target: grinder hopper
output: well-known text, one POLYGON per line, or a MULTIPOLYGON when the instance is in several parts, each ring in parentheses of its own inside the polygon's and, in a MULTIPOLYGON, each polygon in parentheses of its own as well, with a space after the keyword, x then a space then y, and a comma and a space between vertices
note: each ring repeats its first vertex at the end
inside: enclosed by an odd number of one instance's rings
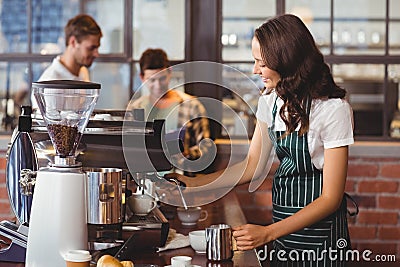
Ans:
POLYGON ((60 165, 63 166, 67 165, 70 166, 75 164, 75 152, 78 146, 84 130, 89 120, 90 115, 94 108, 99 94, 100 84, 87 82, 68 80, 55 80, 53 81, 46 81, 33 83, 32 88, 45 124, 46 123, 49 135, 57 155, 55 159, 54 166, 60 165))

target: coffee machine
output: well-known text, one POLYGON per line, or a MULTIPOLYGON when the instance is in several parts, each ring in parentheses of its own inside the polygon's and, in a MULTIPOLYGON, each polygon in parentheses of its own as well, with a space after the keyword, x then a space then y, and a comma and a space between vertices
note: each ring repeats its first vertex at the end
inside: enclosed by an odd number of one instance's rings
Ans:
MULTIPOLYGON (((65 216, 68 207, 73 207, 63 201, 63 208, 48 208, 51 213, 43 215, 43 220, 37 224, 28 217, 31 213, 31 205, 20 205, 22 198, 29 204, 37 192, 35 176, 37 173, 40 179, 41 172, 56 169, 57 178, 74 172, 70 169, 83 169, 86 173, 87 181, 86 186, 87 198, 78 203, 87 202, 85 207, 88 211, 87 227, 78 227, 85 230, 81 233, 83 237, 87 228, 88 240, 87 245, 95 260, 102 248, 112 248, 107 254, 115 254, 120 260, 129 257, 129 249, 153 249, 164 245, 168 236, 169 224, 161 209, 156 208, 147 216, 134 216, 125 206, 125 199, 133 190, 143 190, 159 199, 156 188, 160 184, 169 189, 176 189, 176 184, 169 182, 156 174, 160 171, 169 171, 173 167, 167 155, 182 151, 182 137, 165 134, 164 120, 145 121, 140 110, 127 111, 123 110, 94 110, 85 127, 85 121, 78 122, 80 142, 59 144, 48 128, 51 119, 57 118, 56 113, 45 107, 66 101, 55 101, 49 96, 43 99, 47 105, 41 106, 46 113, 40 116, 26 112, 22 121, 29 121, 29 127, 22 129, 23 142, 12 139, 12 149, 7 163, 10 167, 6 173, 7 179, 7 187, 11 187, 12 197, 17 200, 10 203, 19 209, 14 210, 19 219, 19 214, 26 214, 27 219, 21 220, 16 224, 6 221, 0 223, 0 236, 2 233, 22 238, 15 241, 13 246, 7 251, 0 252, 0 260, 24 262, 28 236, 28 228, 24 225, 33 224, 32 229, 37 228, 41 241, 45 240, 48 225, 59 216, 65 216), (73 146, 65 159, 60 156, 60 152, 66 153, 65 145, 70 148, 69 144, 73 146), (59 166, 59 162, 70 162, 71 166, 59 166), (93 208, 103 211, 108 211, 101 214, 93 212, 93 208), (100 189, 89 193, 91 185, 100 189), (22 177, 26 187, 22 188, 20 181, 22 177), (31 192, 26 196, 20 193, 24 191, 31 192), (96 114, 105 114, 108 116, 100 116, 96 114), (21 174, 21 166, 25 169, 21 174), (19 160, 10 160, 15 157, 19 160), (119 206, 122 210, 118 211, 119 206)), ((65 88, 70 81, 51 81, 59 85, 41 84, 34 83, 34 90, 49 94, 64 92, 62 97, 70 99, 67 107, 85 103, 80 101, 73 101, 67 92, 83 93, 87 90, 100 90, 96 89, 75 88, 82 85, 69 85, 70 89, 65 88)), ((52 202, 66 193, 54 186, 46 194, 46 202, 52 202)), ((71 120, 79 117, 70 112, 66 112, 60 108, 59 116, 71 120)), ((49 254, 41 243, 38 247, 47 255, 49 254)), ((38 235, 31 240, 40 240, 38 235)), ((84 240, 78 241, 85 247, 84 240)), ((76 203, 74 207, 83 207, 76 203)), ((56 182, 51 179, 48 184, 56 182)), ((90 107, 85 114, 89 115, 90 107)), ((61 121, 55 122, 62 125, 61 121)), ((81 187, 85 186, 78 182, 81 187)))
POLYGON ((62 266, 66 263, 63 257, 70 250, 81 249, 88 250, 87 231, 86 174, 82 169, 82 164, 76 160, 75 153, 85 128, 99 96, 100 84, 77 81, 55 80, 32 83, 32 88, 49 135, 55 151, 54 163, 37 171, 34 193, 31 210, 27 245, 26 262, 26 267, 43 267, 62 266))

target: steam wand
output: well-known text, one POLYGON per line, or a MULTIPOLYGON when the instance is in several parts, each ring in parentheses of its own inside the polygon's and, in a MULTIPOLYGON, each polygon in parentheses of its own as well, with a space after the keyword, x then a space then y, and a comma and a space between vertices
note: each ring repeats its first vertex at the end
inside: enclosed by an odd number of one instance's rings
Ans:
POLYGON ((167 181, 175 183, 178 188, 179 193, 184 207, 186 211, 188 209, 187 204, 184 198, 181 188, 181 186, 184 187, 186 186, 186 184, 179 180, 175 178, 169 178, 161 176, 156 172, 154 174, 157 178, 161 180, 162 179, 166 179, 167 181))

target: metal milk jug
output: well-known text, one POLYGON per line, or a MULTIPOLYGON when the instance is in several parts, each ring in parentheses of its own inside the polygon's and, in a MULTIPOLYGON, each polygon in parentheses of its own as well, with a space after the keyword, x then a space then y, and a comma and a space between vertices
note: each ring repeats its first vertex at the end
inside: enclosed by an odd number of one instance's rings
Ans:
POLYGON ((226 224, 219 224, 217 225, 212 225, 206 229, 206 247, 207 259, 213 261, 217 261, 228 260, 232 258, 233 256, 232 230, 230 226, 226 224))

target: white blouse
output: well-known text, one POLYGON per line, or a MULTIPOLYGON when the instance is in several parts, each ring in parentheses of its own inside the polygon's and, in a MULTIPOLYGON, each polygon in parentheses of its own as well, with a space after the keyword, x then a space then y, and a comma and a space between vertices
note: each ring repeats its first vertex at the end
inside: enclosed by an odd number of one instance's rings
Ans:
MULTIPOLYGON (((312 161, 316 168, 322 170, 324 163, 324 149, 346 146, 354 143, 353 132, 353 112, 350 105, 346 100, 336 98, 324 100, 318 99, 312 101, 309 120, 308 145, 312 161)), ((272 125, 272 111, 277 94, 274 92, 268 95, 263 95, 259 98, 256 116, 258 120, 267 123, 268 127, 272 125)), ((278 113, 283 104, 283 100, 279 97, 276 102, 277 106, 277 111, 275 121, 275 130, 280 131, 286 131, 286 126, 278 113)), ((297 130, 301 127, 299 126, 297 130)))

